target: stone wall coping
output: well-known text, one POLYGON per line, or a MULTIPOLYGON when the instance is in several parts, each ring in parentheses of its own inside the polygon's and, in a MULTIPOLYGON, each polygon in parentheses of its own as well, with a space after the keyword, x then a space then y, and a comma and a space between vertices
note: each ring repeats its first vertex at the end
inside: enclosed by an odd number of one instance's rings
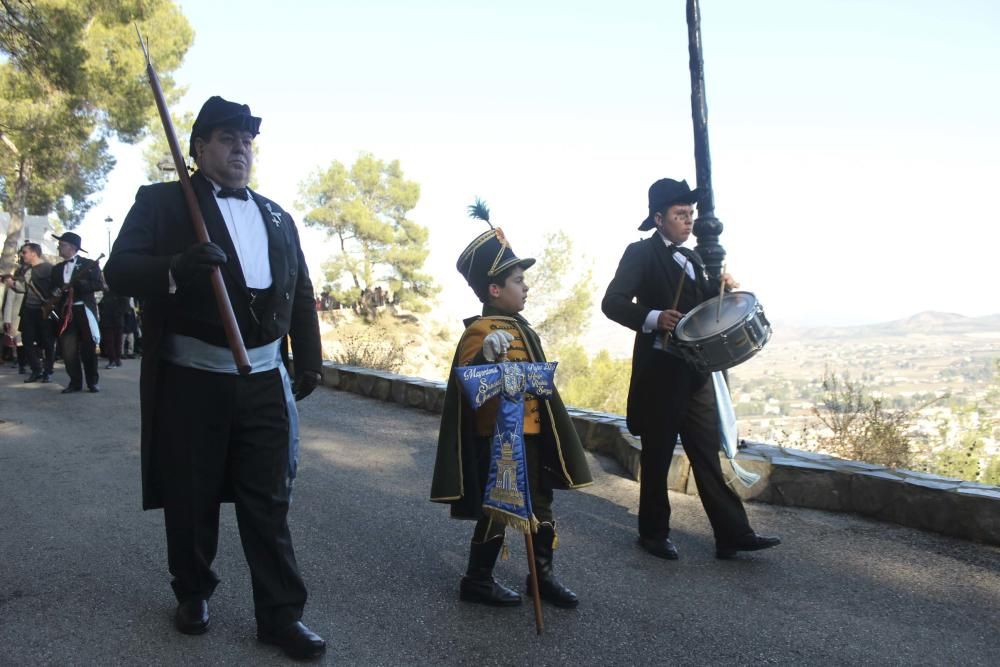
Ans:
MULTIPOLYGON (((742 499, 793 506, 857 513, 874 518, 981 542, 1000 545, 1000 487, 925 473, 842 459, 767 443, 743 441, 737 460, 741 466, 761 476, 761 480, 750 488, 735 483, 732 488, 742 499)), ((446 382, 399 375, 390 372, 324 362, 323 385, 436 413, 442 412, 446 382)), ((625 417, 619 415, 570 407, 568 411, 586 449, 613 457, 635 479, 640 478, 640 439, 628 434, 625 417)), ((683 447, 677 442, 668 477, 668 487, 674 491, 697 495, 697 488, 683 447)), ((723 472, 729 475, 730 464, 721 453, 723 472)))

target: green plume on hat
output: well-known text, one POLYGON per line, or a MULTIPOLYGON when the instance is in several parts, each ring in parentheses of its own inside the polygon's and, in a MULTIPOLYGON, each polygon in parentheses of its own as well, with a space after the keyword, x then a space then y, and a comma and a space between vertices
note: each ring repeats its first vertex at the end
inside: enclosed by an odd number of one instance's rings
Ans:
POLYGON ((486 202, 477 197, 474 204, 468 206, 468 213, 471 218, 486 221, 492 230, 493 226, 490 220, 490 212, 486 202))

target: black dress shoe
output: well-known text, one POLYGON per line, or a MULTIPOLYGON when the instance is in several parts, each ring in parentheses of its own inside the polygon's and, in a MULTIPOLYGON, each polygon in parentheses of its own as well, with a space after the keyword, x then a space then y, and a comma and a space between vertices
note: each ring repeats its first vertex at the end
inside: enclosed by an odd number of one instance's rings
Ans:
POLYGON ((766 549, 774 547, 781 543, 780 537, 772 536, 762 536, 755 533, 751 533, 730 544, 717 544, 716 558, 721 559, 730 559, 736 556, 737 552, 742 551, 754 551, 766 549))
POLYGON ((513 606, 521 604, 522 600, 520 594, 497 581, 491 576, 485 579, 475 578, 465 575, 460 581, 460 600, 496 606, 513 606))
POLYGON ((93 385, 88 387, 88 391, 91 393, 99 393, 100 391, 99 385, 93 385))
POLYGON ((676 560, 679 558, 678 551, 669 538, 658 539, 654 538, 646 538, 639 536, 639 543, 642 548, 654 556, 668 560, 676 560))
POLYGON ((181 633, 192 635, 199 635, 205 633, 208 629, 210 617, 207 601, 202 599, 191 599, 179 603, 174 618, 175 626, 181 633))
POLYGON ((81 387, 67 386, 66 388, 62 390, 61 394, 68 394, 72 393, 79 392, 81 391, 81 387))
POLYGON ((325 652, 326 642, 301 622, 296 622, 277 631, 268 632, 258 629, 258 640, 263 643, 279 646, 291 659, 304 660, 317 658, 325 652))
POLYGON ((32 373, 32 374, 22 382, 27 383, 33 383, 42 380, 43 376, 39 374, 32 373))

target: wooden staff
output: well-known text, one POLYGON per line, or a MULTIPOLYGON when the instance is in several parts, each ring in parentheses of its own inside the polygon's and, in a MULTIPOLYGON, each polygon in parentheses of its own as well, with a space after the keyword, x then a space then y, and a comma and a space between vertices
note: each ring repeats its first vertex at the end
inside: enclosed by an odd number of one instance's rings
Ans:
MULTIPOLYGON (((147 74, 179 179, 196 237, 199 243, 206 243, 211 241, 192 186, 188 172, 157 75, 151 63, 149 52, 136 24, 137 35, 145 56, 147 74)), ((219 267, 214 265, 209 275, 210 281, 227 341, 240 375, 248 375, 252 369, 225 285, 219 267)))
MULTIPOLYGON (((543 633, 544 626, 537 572, 533 544, 531 537, 531 530, 529 529, 524 532, 530 580, 533 594, 533 600, 535 616, 536 632, 539 636, 543 633)), ((506 351, 498 357, 498 362, 508 362, 506 351)))
POLYGON ((538 635, 542 634, 544 627, 541 602, 539 586, 532 539, 530 530, 524 533, 527 555, 529 566, 529 573, 533 595, 536 629, 538 635))

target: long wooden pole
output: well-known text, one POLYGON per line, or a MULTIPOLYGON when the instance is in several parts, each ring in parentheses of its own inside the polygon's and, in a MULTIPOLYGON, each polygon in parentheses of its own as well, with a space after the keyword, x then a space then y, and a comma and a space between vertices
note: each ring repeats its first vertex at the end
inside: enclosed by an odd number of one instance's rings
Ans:
MULTIPOLYGON (((153 68, 148 50, 137 25, 136 29, 146 60, 147 74, 185 199, 196 237, 199 243, 206 243, 211 241, 192 186, 157 74, 153 68)), ((212 268, 209 277, 228 345, 231 350, 240 375, 248 375, 252 369, 220 270, 217 266, 212 268)))
POLYGON ((538 578, 533 545, 530 531, 525 531, 524 535, 525 539, 531 585, 533 595, 536 629, 538 635, 542 634, 544 627, 538 578))

